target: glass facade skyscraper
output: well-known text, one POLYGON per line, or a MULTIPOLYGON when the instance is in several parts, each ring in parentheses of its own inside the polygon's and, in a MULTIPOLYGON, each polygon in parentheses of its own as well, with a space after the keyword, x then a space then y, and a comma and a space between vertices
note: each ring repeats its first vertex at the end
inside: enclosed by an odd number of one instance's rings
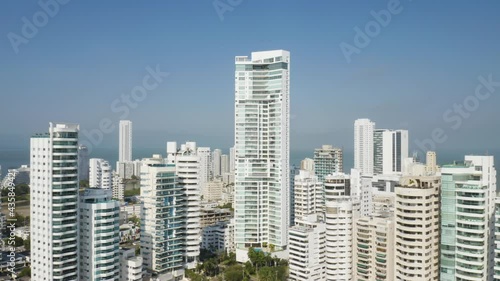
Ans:
POLYGON ((441 173, 442 177, 441 200, 441 244, 440 273, 442 281, 461 280, 492 280, 493 272, 494 226, 495 195, 496 189, 496 173, 493 156, 465 156, 465 162, 442 166, 441 173))

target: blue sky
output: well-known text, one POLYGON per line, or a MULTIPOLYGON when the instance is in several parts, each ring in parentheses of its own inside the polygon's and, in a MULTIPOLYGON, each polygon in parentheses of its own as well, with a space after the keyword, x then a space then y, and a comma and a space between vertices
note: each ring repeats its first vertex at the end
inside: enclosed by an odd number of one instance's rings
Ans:
MULTIPOLYGON (((47 130, 49 121, 79 123, 84 130, 98 129, 100 120, 108 118, 117 123, 119 116, 110 109, 112 102, 141 83, 149 65, 171 74, 129 113, 128 119, 134 122, 134 146, 163 148, 166 140, 194 140, 202 145, 226 148, 233 142, 234 70, 234 55, 249 55, 253 50, 284 49, 291 51, 291 132, 292 150, 306 150, 328 143, 352 149, 354 119, 364 117, 374 120, 379 128, 410 129, 410 140, 429 138, 434 128, 442 128, 448 139, 436 149, 492 150, 500 148, 499 120, 500 86, 488 99, 481 101, 456 130, 443 120, 444 112, 474 94, 480 76, 492 75, 494 81, 500 81, 500 22, 498 1, 400 1, 401 12, 392 16, 390 22, 348 63, 339 46, 343 42, 354 45, 355 27, 363 29, 373 18, 370 11, 386 10, 390 1, 302 1, 243 0, 220 18, 211 1, 73 1, 59 7, 59 11, 25 44, 21 44, 16 55, 8 37, 9 32, 22 36, 23 16, 31 21, 36 13, 43 10, 36 1, 2 1, 0 12, 0 149, 28 148, 30 134, 47 130)), ((103 147, 117 147, 117 129, 104 136, 103 147)))

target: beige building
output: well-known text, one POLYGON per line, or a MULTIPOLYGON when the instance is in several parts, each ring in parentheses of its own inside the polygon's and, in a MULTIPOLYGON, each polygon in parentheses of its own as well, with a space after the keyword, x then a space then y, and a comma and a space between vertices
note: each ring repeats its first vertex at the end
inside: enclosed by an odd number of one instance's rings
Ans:
POLYGON ((438 173, 437 159, 436 152, 432 151, 428 151, 426 154, 426 171, 428 175, 432 175, 436 174, 437 171, 438 173))
POLYGON ((315 163, 313 159, 309 158, 305 158, 305 159, 301 161, 300 168, 302 170, 304 170, 312 172, 316 171, 315 170, 315 163))
POLYGON ((439 176, 428 176, 426 177, 403 177, 395 190, 396 196, 395 216, 396 220, 395 249, 395 276, 394 280, 416 280, 420 281, 429 280, 438 280, 439 276, 439 271, 440 223, 439 219, 440 205, 440 189, 441 181, 439 176))
POLYGON ((230 209, 211 207, 202 207, 201 210, 200 224, 202 229, 206 227, 207 226, 213 225, 221 221, 230 221, 233 216, 232 212, 230 209))
POLYGON ((205 187, 202 191, 202 200, 206 202, 220 201, 222 199, 222 195, 224 184, 222 180, 218 179, 216 180, 205 183, 205 187))
POLYGON ((353 264, 353 280, 361 281, 378 280, 394 280, 394 248, 395 230, 394 213, 390 212, 377 213, 369 217, 362 217, 356 220, 354 227, 353 264))

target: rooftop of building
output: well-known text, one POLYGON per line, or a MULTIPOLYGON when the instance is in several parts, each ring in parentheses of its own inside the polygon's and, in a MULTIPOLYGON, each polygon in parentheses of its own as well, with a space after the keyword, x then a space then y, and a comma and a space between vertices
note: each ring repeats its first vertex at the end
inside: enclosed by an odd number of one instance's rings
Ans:
POLYGON ((467 168, 471 166, 471 162, 469 161, 454 161, 454 162, 450 164, 446 164, 442 166, 445 168, 467 168))
POLYGON ((49 138, 50 136, 51 135, 47 132, 48 133, 37 133, 31 136, 33 137, 30 138, 49 138))

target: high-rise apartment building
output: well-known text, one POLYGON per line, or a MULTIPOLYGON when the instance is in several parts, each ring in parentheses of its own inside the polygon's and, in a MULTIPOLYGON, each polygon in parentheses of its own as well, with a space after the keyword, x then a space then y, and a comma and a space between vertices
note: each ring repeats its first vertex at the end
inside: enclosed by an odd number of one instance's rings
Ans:
POLYGON ((350 180, 350 192, 351 198, 359 204, 358 208, 360 216, 368 216, 372 214, 372 199, 374 190, 373 185, 373 175, 369 174, 361 174, 359 170, 355 169, 351 169, 350 180))
POLYGON ((124 196, 125 184, 123 181, 123 180, 116 172, 112 172, 112 188, 113 198, 117 200, 122 201, 124 200, 124 196))
POLYGON ((357 204, 350 196, 350 176, 340 173, 336 173, 326 177, 324 182, 325 190, 325 212, 326 234, 326 280, 352 280, 352 273, 353 257, 352 253, 353 223, 359 216, 357 204))
POLYGON ((229 168, 230 170, 229 163, 229 156, 225 154, 222 154, 221 157, 221 175, 223 175, 227 173, 229 173, 229 168))
POLYGON ((83 145, 79 145, 78 150, 78 158, 79 180, 89 180, 89 152, 87 147, 83 145))
POLYGON ((214 149, 214 150, 211 157, 212 159, 211 170, 212 168, 212 178, 216 178, 221 176, 222 175, 221 168, 221 161, 222 151, 219 149, 214 149))
POLYGON ((336 148, 330 145, 324 145, 320 148, 315 149, 314 154, 314 166, 315 172, 319 180, 323 181, 325 176, 334 173, 343 173, 343 153, 341 148, 336 148))
POLYGON ((439 215, 440 197, 440 178, 436 176, 431 177, 403 177, 395 190, 396 197, 395 202, 396 231, 395 246, 395 280, 438 280, 439 276, 439 253, 440 249, 439 245, 440 237, 439 215))
POLYGON ((408 158, 408 151, 409 147, 408 132, 407 130, 398 130, 376 129, 373 136, 374 144, 374 174, 386 174, 403 173, 403 160, 408 158))
POLYGON ((295 176, 294 187, 294 213, 295 211, 294 220, 304 220, 308 217, 313 214, 320 214, 324 212, 324 188, 323 183, 319 181, 316 175, 312 172, 304 170, 300 170, 299 174, 295 176))
POLYGON ((127 162, 132 161, 132 122, 128 120, 120 120, 119 125, 119 162, 127 162))
POLYGON ((374 137, 375 123, 367 119, 357 119, 354 124, 354 168, 359 170, 363 174, 373 174, 374 164, 374 143, 373 139, 374 137))
POLYGON ((201 190, 203 196, 202 200, 205 202, 215 202, 220 203, 221 199, 222 201, 222 196, 224 187, 224 183, 219 179, 206 183, 205 188, 201 190))
POLYGON ((235 148, 233 147, 231 147, 229 151, 229 161, 230 161, 229 165, 230 169, 230 173, 233 173, 234 175, 235 165, 235 148))
POLYGON ((92 187, 106 189, 111 189, 113 185, 112 169, 108 161, 103 159, 95 158, 91 158, 89 161, 89 186, 92 187))
POLYGON ((200 188, 202 191, 205 189, 206 185, 210 180, 211 182, 211 151, 210 147, 198 147, 197 150, 197 155, 198 155, 200 159, 200 164, 199 162, 200 168, 199 174, 200 182, 200 188))
POLYGON ((290 268, 289 280, 294 281, 313 280, 318 281, 322 281, 326 280, 326 226, 322 218, 318 221, 316 215, 311 215, 297 225, 289 229, 289 270, 290 268))
MULTIPOLYGON (((395 229, 394 214, 391 212, 382 212, 359 218, 355 221, 354 230, 353 261, 354 259, 353 280, 365 281, 378 280, 396 280, 394 277, 394 238, 395 229)), ((408 279, 400 279, 403 280, 410 280, 408 279)))
POLYGON ((102 280, 119 281, 120 265, 119 245, 120 239, 119 218, 120 206, 118 201, 112 200, 112 190, 108 189, 92 188, 88 188, 81 193, 79 206, 80 210, 79 235, 80 239, 80 276, 78 280, 102 280))
POLYGON ((493 156, 465 156, 465 161, 461 163, 455 163, 451 165, 446 165, 441 168, 441 179, 442 183, 441 194, 441 239, 440 280, 444 281, 457 280, 493 280, 494 271, 494 225, 496 181, 496 173, 493 156))
POLYGON ((300 170, 304 170, 309 171, 314 173, 315 171, 315 164, 313 159, 309 158, 306 158, 302 160, 300 164, 300 170))
POLYGON ((186 200, 186 231, 185 266, 188 268, 194 268, 199 261, 201 232, 200 219, 201 188, 200 187, 200 158, 197 154, 196 142, 187 142, 178 148, 176 142, 167 142, 167 163, 175 165, 175 169, 177 177, 178 186, 182 187, 186 200))
POLYGON ((237 251, 237 260, 244 261, 247 254, 247 247, 260 247, 264 244, 273 245, 278 250, 285 249, 288 243, 288 229, 290 221, 290 194, 289 140, 290 128, 290 52, 282 50, 253 52, 250 58, 246 56, 239 56, 235 58, 236 69, 235 75, 235 240, 237 251))
POLYGON ((79 264, 78 209, 78 193, 79 189, 78 174, 78 141, 79 125, 49 123, 49 133, 35 135, 31 139, 31 147, 30 200, 31 204, 30 215, 31 263, 31 280, 53 280, 57 281, 70 280, 79 280, 79 264))
POLYGON ((428 175, 432 175, 436 173, 438 171, 437 160, 436 152, 432 151, 428 151, 426 154, 426 171, 428 175))
POLYGON ((144 267, 148 272, 161 276, 162 280, 183 280, 186 250, 186 201, 184 191, 184 187, 177 183, 176 166, 159 163, 156 159, 151 159, 151 161, 145 160, 141 169, 141 195, 143 202, 143 206, 141 214, 141 239, 140 244, 144 267))
POLYGON ((494 249, 494 275, 493 277, 495 281, 500 280, 500 197, 497 196, 495 199, 495 239, 494 244, 495 242, 494 249))

